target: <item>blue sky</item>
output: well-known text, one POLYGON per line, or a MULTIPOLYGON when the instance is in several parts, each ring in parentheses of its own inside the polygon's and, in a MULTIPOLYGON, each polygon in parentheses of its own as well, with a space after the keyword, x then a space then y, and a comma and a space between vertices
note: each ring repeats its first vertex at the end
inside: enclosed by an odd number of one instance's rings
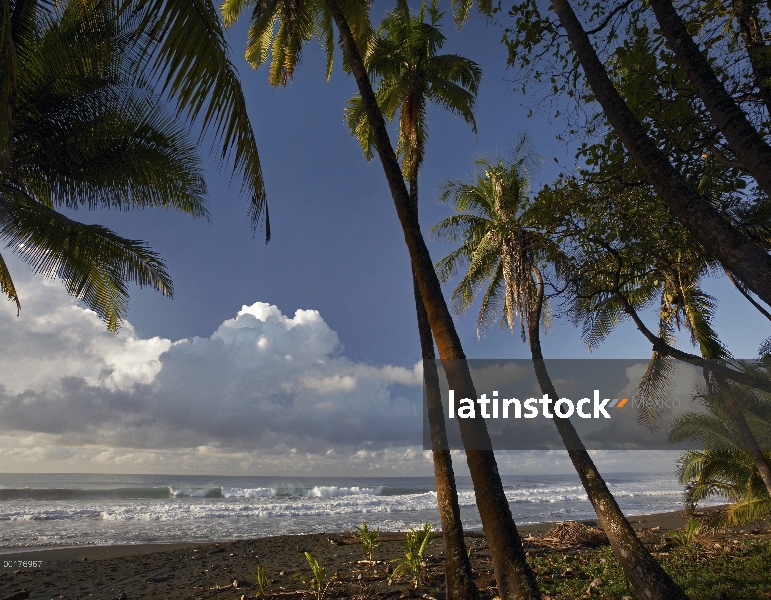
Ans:
MULTIPOLYGON (((367 393, 398 405, 409 384, 419 353, 408 254, 379 162, 367 163, 343 124, 343 108, 355 91, 355 82, 341 71, 339 57, 331 81, 325 84, 322 52, 314 40, 307 47, 293 81, 285 88, 270 88, 265 70, 255 72, 240 58, 245 42, 246 23, 239 23, 229 33, 260 151, 270 207, 273 240, 266 246, 259 232, 253 237, 247 217, 247 205, 226 167, 218 170, 218 154, 202 144, 210 193, 211 224, 164 211, 116 212, 77 212, 76 219, 104 224, 122 235, 148 242, 165 260, 176 287, 173 301, 148 290, 133 290, 125 331, 112 338, 61 293, 62 286, 30 277, 18 260, 10 263, 22 290, 22 318, 9 308, 0 315, 0 326, 5 336, 35 335, 38 343, 22 351, 5 344, 0 359, 0 386, 4 386, 6 407, 18 404, 25 385, 41 407, 93 415, 96 404, 114 402, 132 386, 146 390, 164 373, 165 381, 185 381, 184 371, 170 371, 172 358, 180 356, 180 340, 199 337, 199 348, 212 348, 212 335, 237 316, 242 307, 260 303, 276 306, 275 323, 291 322, 299 309, 319 312, 314 326, 332 341, 317 352, 340 368, 323 376, 368 381, 367 393), (81 404, 83 386, 101 389, 105 395, 94 404, 81 404), (69 345, 75 321, 79 322, 78 344, 69 345), (112 362, 89 350, 108 347, 112 362), (11 371, 26 374, 12 382, 11 371), (50 373, 38 365, 51 364, 50 373)), ((562 122, 550 118, 557 106, 527 115, 537 99, 514 94, 500 27, 475 18, 459 33, 445 20, 446 52, 459 53, 478 62, 484 71, 476 113, 478 136, 465 123, 434 108, 429 112, 429 140, 420 182, 422 223, 425 231, 450 212, 436 201, 446 181, 471 177, 475 158, 504 156, 520 133, 526 130, 545 164, 535 188, 574 166, 572 149, 555 141, 562 122)), ((175 441, 181 456, 176 463, 169 444, 161 441, 170 431, 152 430, 137 448, 107 416, 88 430, 55 428, 16 411, 17 426, 0 431, 0 455, 13 470, 118 470, 137 473, 156 467, 162 455, 171 469, 188 472, 196 467, 269 475, 327 455, 329 439, 321 435, 304 460, 287 458, 294 441, 277 442, 275 462, 261 462, 241 442, 229 445, 202 425, 190 422, 188 448, 206 447, 212 462, 191 459, 181 438, 175 441), (200 434, 202 445, 191 439, 200 434)), ((769 333, 769 326, 723 278, 705 286, 718 297, 717 329, 735 356, 752 356, 769 333)), ((482 358, 527 358, 527 348, 509 331, 495 331, 478 343, 472 313, 457 322, 467 356, 482 358)), ((592 357, 645 358, 651 349, 632 325, 624 324, 592 357)), ((546 356, 557 358, 588 357, 576 328, 559 320, 543 344, 546 356)), ((330 472, 351 468, 347 460, 358 451, 350 446, 322 462, 330 472)), ((420 451, 403 463, 404 473, 430 474, 430 464, 420 451)), ((149 403, 125 417, 134 424, 155 418, 149 403)), ((435 261, 451 248, 440 243, 428 244, 435 261)), ((391 5, 379 1, 373 10, 374 21, 391 5)), ((288 355, 310 341, 294 340, 288 355)), ((173 411, 167 415, 170 423, 184 418, 173 411)), ((247 378, 242 385, 262 385, 247 378)))
MULTIPOLYGON (((258 301, 275 304, 287 315, 299 308, 317 309, 340 336, 347 353, 358 360, 409 365, 419 358, 408 257, 396 213, 378 160, 367 163, 342 121, 345 104, 356 91, 354 80, 341 71, 339 56, 330 83, 324 81, 324 56, 315 40, 308 44, 293 82, 283 89, 269 86, 266 70, 253 71, 241 57, 246 35, 245 21, 228 32, 259 145, 269 201, 273 240, 266 246, 260 233, 253 237, 246 215, 246 200, 238 196, 238 180, 231 186, 228 168, 218 169, 218 154, 204 144, 212 223, 196 222, 180 214, 152 211, 127 213, 79 211, 78 218, 102 223, 125 235, 144 240, 164 256, 175 284, 176 296, 171 302, 148 290, 133 293, 128 318, 140 334, 178 338, 209 334, 242 305, 258 301)), ((573 150, 555 139, 564 124, 551 116, 560 106, 535 107, 538 96, 526 97, 513 91, 514 73, 507 69, 501 28, 476 16, 458 33, 447 16, 442 27, 448 39, 443 51, 468 56, 484 69, 476 112, 478 136, 464 122, 434 107, 430 109, 428 146, 420 181, 423 232, 450 213, 437 200, 446 181, 471 177, 474 159, 504 157, 521 132, 527 132, 545 163, 535 188, 574 168, 573 150)), ((754 356, 767 328, 765 321, 723 280, 706 284, 722 300, 717 320, 723 337, 736 356, 754 356)), ((467 355, 474 357, 527 356, 526 347, 508 332, 495 332, 478 344, 472 312, 458 322, 467 355)), ((594 356, 644 357, 650 352, 640 333, 627 324, 594 356)), ((588 356, 574 327, 559 323, 546 341, 546 350, 556 357, 588 356)), ((450 250, 450 246, 435 242, 428 244, 435 261, 450 250)), ((373 16, 391 7, 381 0, 373 9, 373 16)))

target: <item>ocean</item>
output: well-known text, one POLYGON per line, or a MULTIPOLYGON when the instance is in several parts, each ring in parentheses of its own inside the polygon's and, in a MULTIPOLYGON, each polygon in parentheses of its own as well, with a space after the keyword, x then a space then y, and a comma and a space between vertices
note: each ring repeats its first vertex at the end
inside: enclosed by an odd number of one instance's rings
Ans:
MULTIPOLYGON (((429 521, 439 526, 433 477, 368 477, 350 478, 328 477, 258 477, 67 474, 0 474, 0 552, 28 548, 92 545, 220 541, 285 534, 347 531, 366 521, 370 527, 388 531, 405 530, 429 521)), ((502 477, 515 521, 519 524, 596 518, 593 510, 576 475, 526 475, 502 477)), ((660 474, 607 474, 606 481, 627 516, 682 509, 682 489, 672 473, 660 474)), ((462 521, 467 530, 482 529, 470 477, 458 477, 462 521)))

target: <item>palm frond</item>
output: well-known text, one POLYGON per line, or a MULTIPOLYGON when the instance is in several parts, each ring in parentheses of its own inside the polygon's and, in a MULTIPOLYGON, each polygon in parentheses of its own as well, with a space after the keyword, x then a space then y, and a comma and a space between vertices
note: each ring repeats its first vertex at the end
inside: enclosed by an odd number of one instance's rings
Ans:
POLYGON ((460 30, 464 24, 465 24, 469 17, 470 10, 473 4, 473 0, 454 0, 453 5, 453 15, 456 28, 460 30))
POLYGON ((477 319, 477 335, 478 339, 492 327, 496 320, 496 315, 501 313, 501 324, 505 325, 508 321, 504 308, 505 302, 506 286, 504 277, 502 264, 499 263, 494 275, 492 277, 483 297, 477 319))
MULTIPOLYGON (((253 11, 248 33, 245 57, 252 68, 257 69, 268 60, 274 35, 275 26, 280 14, 280 5, 279 0, 266 0, 257 3, 253 11)), ((230 27, 240 13, 243 3, 239 2, 224 2, 220 10, 226 27, 230 27)))
POLYGON ((0 291, 7 296, 8 300, 15 302, 17 309, 17 317, 20 313, 21 307, 20 301, 11 276, 2 254, 0 254, 0 291))
POLYGON ((18 193, 5 193, 13 199, 7 203, 7 214, 0 226, 0 234, 7 242, 7 247, 19 255, 36 273, 63 279, 69 293, 82 300, 101 317, 111 331, 117 331, 125 315, 128 298, 128 282, 141 286, 148 286, 168 296, 173 294, 172 283, 159 256, 147 248, 144 243, 123 238, 101 226, 80 224, 18 193))
POLYGON ((729 525, 743 525, 765 519, 771 518, 771 499, 767 498, 747 498, 728 506, 726 512, 726 519, 729 525))
POLYGON ((724 420, 711 414, 695 413, 687 413, 677 417, 671 424, 668 438, 671 443, 678 443, 689 440, 700 442, 705 449, 712 450, 719 450, 723 449, 738 450, 743 446, 738 439, 736 432, 731 429, 724 420))
MULTIPOLYGON (((155 207, 172 208, 198 218, 208 218, 205 195, 206 189, 195 147, 189 144, 185 132, 174 123, 150 97, 127 90, 119 97, 109 95, 93 98, 92 110, 76 109, 63 101, 56 104, 58 110, 45 113, 40 118, 20 119, 15 135, 19 150, 15 163, 21 165, 9 172, 9 179, 40 198, 48 198, 50 205, 62 205, 74 208, 85 205, 89 209, 100 207, 123 209, 130 207, 155 207)), ((52 97, 28 107, 35 112, 49 105, 52 97)))
POLYGON ((453 115, 460 116, 464 121, 470 125, 473 132, 477 133, 476 123, 473 111, 476 98, 475 93, 466 90, 462 86, 447 80, 437 80, 432 81, 427 96, 433 103, 438 105, 453 115))
POLYGON ((362 148, 366 160, 369 161, 374 157, 374 139, 366 117, 364 106, 358 94, 349 100, 345 112, 345 120, 352 137, 356 138, 362 148))
POLYGON ((716 300, 701 290, 695 281, 687 283, 681 282, 680 289, 683 301, 683 307, 686 314, 693 341, 699 346, 702 356, 709 359, 717 360, 729 358, 728 352, 718 338, 717 333, 710 324, 716 309, 716 300))
POLYGON ((454 54, 445 54, 431 57, 430 66, 432 75, 430 82, 445 80, 455 84, 467 91, 475 97, 478 91, 482 76, 482 70, 477 63, 465 57, 454 54))
POLYGON ((658 352, 654 352, 644 374, 639 383, 635 392, 635 405, 637 409, 637 422, 651 429, 658 429, 662 419, 667 412, 664 401, 671 398, 673 379, 677 372, 677 365, 675 360, 668 356, 662 355, 658 352))
POLYGON ((586 310, 583 316, 582 338, 590 349, 598 347, 624 318, 627 316, 615 297, 606 296, 606 297, 598 297, 597 301, 591 309, 586 310))
POLYGON ((264 217, 266 241, 270 239, 270 229, 263 178, 255 137, 248 117, 244 95, 234 66, 228 56, 228 47, 218 12, 211 0, 125 0, 120 12, 140 14, 134 39, 144 47, 137 72, 162 81, 164 90, 177 102, 178 114, 185 112, 191 120, 201 119, 202 135, 210 132, 221 145, 222 161, 232 160, 234 172, 242 175, 244 187, 250 195, 250 218, 256 231, 264 217))
POLYGON ((480 252, 480 245, 476 246, 470 256, 468 269, 452 293, 451 298, 457 314, 463 314, 471 305, 476 295, 484 286, 487 280, 491 278, 499 267, 500 259, 499 255, 491 249, 495 248, 494 244, 485 245, 480 252))
POLYGON ((466 243, 476 242, 480 241, 484 235, 489 222, 487 219, 473 214, 462 213, 448 216, 430 229, 431 239, 434 239, 453 243, 462 240, 466 243))
POLYGON ((474 247, 470 244, 465 244, 441 259, 435 266, 440 282, 444 284, 454 278, 470 261, 473 255, 474 247))

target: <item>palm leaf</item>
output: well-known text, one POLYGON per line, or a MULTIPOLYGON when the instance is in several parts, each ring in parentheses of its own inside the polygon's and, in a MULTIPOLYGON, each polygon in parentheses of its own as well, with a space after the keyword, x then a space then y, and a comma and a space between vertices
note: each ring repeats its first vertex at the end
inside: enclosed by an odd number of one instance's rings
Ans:
POLYGON ((735 431, 730 428, 724 420, 710 414, 696 413, 687 413, 677 417, 671 424, 668 438, 671 443, 678 443, 689 440, 700 442, 705 449, 714 450, 726 449, 735 450, 741 449, 743 445, 739 441, 735 431))
POLYGON ((99 315, 111 331, 117 331, 125 315, 128 298, 128 281, 141 287, 149 286, 167 296, 173 295, 172 283, 159 256, 150 250, 141 242, 125 239, 98 225, 82 225, 18 193, 4 195, 13 197, 7 204, 7 213, 0 227, 0 234, 7 242, 7 247, 17 253, 35 272, 50 277, 58 277, 64 280, 69 293, 82 300, 99 315))
POLYGON ((457 214, 448 216, 430 229, 431 239, 441 240, 453 243, 462 239, 465 243, 471 243, 478 242, 482 239, 489 224, 488 219, 471 214, 465 213, 463 214, 457 214))
POLYGON ((758 521, 771 517, 771 499, 767 498, 748 498, 730 505, 726 511, 726 519, 729 525, 741 525, 758 521))
POLYGON ((21 306, 19 298, 9 271, 2 255, 0 253, 0 291, 7 296, 9 300, 14 301, 17 307, 17 316, 20 314, 21 306))
MULTIPOLYGON (((186 135, 158 108, 141 95, 128 92, 121 98, 94 98, 97 112, 67 110, 66 103, 59 103, 59 111, 20 125, 16 135, 23 150, 19 152, 18 161, 23 167, 10 173, 10 178, 52 205, 62 205, 74 208, 85 205, 89 209, 100 207, 117 209, 155 207, 172 208, 196 217, 208 218, 205 196, 206 189, 195 148, 187 143, 186 135)), ((45 107, 51 99, 47 98, 41 107, 45 107)))
POLYGON ((358 94, 349 100, 345 112, 345 120, 352 137, 356 138, 362 148, 366 160, 369 161, 374 157, 374 139, 366 117, 364 106, 358 94))
POLYGON ((662 419, 668 411, 665 407, 665 400, 671 398, 673 379, 677 372, 677 363, 671 357, 654 352, 643 376, 638 384, 635 394, 637 413, 637 421, 642 425, 651 429, 658 429, 662 419))
POLYGON ((137 73, 147 74, 161 81, 164 89, 177 102, 178 114, 185 112, 191 120, 201 119, 202 136, 210 133, 222 146, 221 156, 224 161, 232 158, 234 171, 242 175, 245 188, 251 197, 250 215, 254 229, 258 228, 264 217, 266 241, 270 239, 270 228, 263 179, 256 142, 247 113, 245 100, 235 68, 228 56, 228 46, 217 10, 211 0, 125 0, 121 11, 140 13, 135 39, 144 46, 137 73))

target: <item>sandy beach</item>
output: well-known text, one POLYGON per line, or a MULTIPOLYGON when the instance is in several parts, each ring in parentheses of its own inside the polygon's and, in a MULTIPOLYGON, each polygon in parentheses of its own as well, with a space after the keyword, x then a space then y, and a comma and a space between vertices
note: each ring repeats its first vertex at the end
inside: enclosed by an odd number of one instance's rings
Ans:
MULTIPOLYGON (((229 600, 254 597, 258 590, 253 574, 258 566, 263 566, 271 581, 268 597, 301 597, 300 592, 308 589, 308 584, 293 578, 298 574, 311 574, 302 552, 310 552, 325 566, 337 573, 337 581, 329 590, 332 597, 361 597, 368 592, 388 593, 385 597, 422 597, 424 593, 438 599, 443 596, 442 549, 441 537, 431 541, 426 554, 430 577, 424 586, 415 591, 406 579, 389 582, 393 566, 391 560, 402 555, 404 534, 386 533, 381 535, 383 543, 376 556, 377 564, 369 565, 364 562, 365 554, 348 533, 320 533, 322 534, 269 537, 241 541, 201 544, 166 544, 77 547, 0 554, 6 566, 12 561, 54 559, 68 567, 62 570, 5 569, 0 576, 0 599, 96 598, 100 600, 153 598, 174 599, 216 598, 229 600)), ((670 531, 684 526, 685 519, 680 513, 661 513, 630 518, 646 544, 654 544, 670 531)), ((468 532, 467 542, 472 548, 472 559, 479 587, 487 591, 486 598, 494 595, 491 567, 483 533, 468 532)), ((527 549, 532 553, 544 552, 542 539, 556 524, 546 523, 538 525, 526 525, 519 528, 527 549)), ((771 529, 762 525, 752 535, 766 536, 771 534, 771 529)), ((726 535, 751 534, 747 530, 726 535)), ((597 525, 587 520, 586 526, 597 525)))

